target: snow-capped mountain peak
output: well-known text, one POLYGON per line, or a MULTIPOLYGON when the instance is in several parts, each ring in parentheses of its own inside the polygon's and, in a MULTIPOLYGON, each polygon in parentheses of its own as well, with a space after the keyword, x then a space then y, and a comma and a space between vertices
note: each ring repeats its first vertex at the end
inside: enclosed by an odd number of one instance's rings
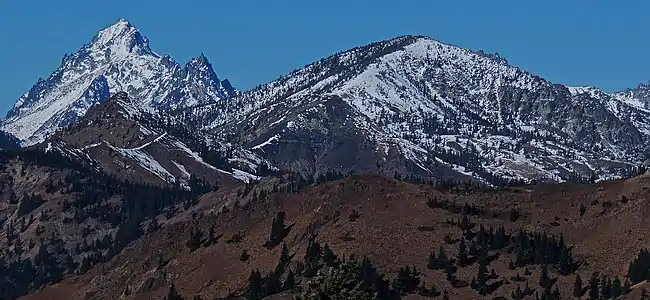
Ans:
POLYGON ((117 56, 124 56, 129 54, 140 55, 152 55, 157 56, 149 47, 149 40, 144 36, 128 21, 124 19, 120 19, 114 24, 98 32, 98 34, 93 38, 91 48, 93 52, 107 52, 113 59, 117 56))
POLYGON ((42 141, 55 132, 73 123, 87 112, 89 107, 106 101, 113 92, 125 91, 139 106, 155 109, 171 110, 199 104, 216 103, 233 95, 235 91, 228 82, 223 83, 219 80, 206 57, 202 55, 192 60, 183 68, 168 55, 160 55, 150 49, 148 39, 143 35, 128 21, 121 19, 115 23, 98 32, 91 41, 72 54, 65 55, 59 68, 46 79, 40 79, 31 89, 19 99, 2 122, 1 129, 17 137, 25 145, 31 145, 42 141))
POLYGON ((596 176, 607 178, 619 176, 648 157, 644 151, 650 138, 650 124, 648 114, 597 89, 556 84, 511 65, 500 55, 465 49, 420 36, 404 36, 344 51, 310 64, 279 79, 229 100, 227 105, 210 105, 190 109, 186 117, 207 135, 217 132, 264 155, 279 166, 308 174, 323 174, 332 169, 341 172, 356 171, 444 178, 454 172, 492 182, 515 179, 562 181, 572 178, 596 176))

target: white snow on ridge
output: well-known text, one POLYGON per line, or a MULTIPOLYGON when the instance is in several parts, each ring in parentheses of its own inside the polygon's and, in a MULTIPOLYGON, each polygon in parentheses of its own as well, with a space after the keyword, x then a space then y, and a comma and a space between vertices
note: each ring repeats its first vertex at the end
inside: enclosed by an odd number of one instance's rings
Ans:
POLYGON ((242 181, 246 183, 250 183, 250 182, 259 180, 262 178, 261 177, 254 175, 238 169, 233 169, 233 171, 231 172, 219 169, 218 170, 219 172, 230 175, 234 178, 238 180, 242 181))
POLYGON ((251 147, 250 149, 254 150, 259 149, 261 149, 266 146, 279 139, 280 136, 278 135, 274 135, 266 141, 258 145, 251 147))
POLYGON ((172 161, 172 162, 178 169, 182 174, 181 179, 186 181, 188 179, 192 176, 190 174, 184 166, 180 164, 173 160, 172 161))
POLYGON ((94 144, 87 145, 81 148, 81 150, 87 150, 101 145, 103 143, 92 143, 94 144))
POLYGON ((258 176, 253 175, 244 171, 237 169, 233 169, 232 176, 236 179, 249 183, 252 181, 256 181, 260 179, 260 177, 258 176))
POLYGON ((154 158, 149 154, 147 152, 140 149, 126 149, 113 146, 107 143, 110 148, 135 161, 141 167, 147 170, 160 178, 165 182, 172 183, 176 182, 176 178, 167 170, 154 158))
POLYGON ((572 95, 576 95, 586 93, 593 97, 598 97, 596 96, 600 93, 604 93, 599 89, 594 87, 584 86, 577 87, 567 86, 567 87, 572 95))
POLYGON ((134 148, 128 149, 131 150, 141 150, 145 148, 150 145, 159 141, 163 138, 167 136, 167 131, 156 138, 140 146, 134 148))
POLYGON ((201 158, 199 154, 193 151, 186 146, 186 145, 179 141, 176 141, 175 144, 176 146, 188 154, 188 156, 192 157, 193 158, 198 162, 209 168, 214 170, 218 170, 217 168, 207 163, 201 158))

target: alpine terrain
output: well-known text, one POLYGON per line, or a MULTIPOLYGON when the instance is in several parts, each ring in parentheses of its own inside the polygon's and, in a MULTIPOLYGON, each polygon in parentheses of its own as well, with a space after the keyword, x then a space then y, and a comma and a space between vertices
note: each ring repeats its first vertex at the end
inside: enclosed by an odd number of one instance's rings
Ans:
POLYGON ((59 68, 46 79, 39 79, 29 92, 25 93, 8 113, 2 124, 2 129, 20 139, 23 145, 31 145, 41 142, 54 133, 72 124, 87 112, 92 105, 105 102, 113 92, 125 91, 133 98, 139 107, 172 110, 199 104, 216 103, 237 93, 227 80, 220 81, 206 57, 202 55, 191 60, 183 67, 178 64, 169 56, 163 56, 150 49, 148 39, 126 20, 119 20, 118 22, 101 31, 87 44, 74 53, 65 55, 59 68))
POLYGON ((425 299, 648 299, 650 272, 650 226, 645 219, 650 215, 650 172, 646 172, 650 142, 650 84, 613 94, 594 87, 575 87, 554 83, 511 65, 502 56, 460 48, 420 36, 403 36, 336 53, 248 91, 237 91, 228 81, 219 79, 204 54, 182 65, 151 50, 147 39, 127 20, 120 20, 100 32, 77 52, 65 56, 60 67, 19 99, 0 124, 0 299, 50 300, 178 299, 314 300, 337 299, 372 300, 425 299))
POLYGON ((621 177, 629 169, 646 161, 650 118, 643 92, 639 89, 610 95, 595 88, 569 87, 553 83, 510 65, 501 57, 447 45, 426 37, 405 36, 349 50, 318 61, 272 82, 230 99, 226 105, 210 104, 188 110, 186 120, 207 135, 212 134, 255 150, 281 167, 304 173, 321 173, 331 169, 341 172, 355 171, 423 177, 471 176, 490 183, 524 179, 529 180, 558 181, 621 177))

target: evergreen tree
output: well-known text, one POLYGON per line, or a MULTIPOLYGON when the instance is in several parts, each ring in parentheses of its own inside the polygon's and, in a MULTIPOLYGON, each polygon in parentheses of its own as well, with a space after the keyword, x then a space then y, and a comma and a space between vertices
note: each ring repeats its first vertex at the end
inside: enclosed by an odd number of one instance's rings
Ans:
POLYGON ((622 293, 625 294, 629 293, 631 289, 631 284, 628 278, 625 282, 622 289, 622 293))
POLYGON ((573 296, 576 297, 581 297, 582 295, 582 289, 583 289, 582 285, 582 281, 580 276, 578 275, 580 274, 576 274, 574 285, 573 296))
POLYGON ((461 240, 459 244, 458 257, 457 256, 459 267, 463 267, 467 265, 469 259, 468 258, 467 247, 465 243, 465 239, 461 237, 461 240))
POLYGON ((268 246, 274 246, 279 245, 286 235, 286 229, 284 221, 285 221, 285 212, 279 211, 273 220, 270 234, 268 242, 268 246))
POLYGON ((601 288, 600 297, 603 299, 610 299, 611 297, 611 280, 607 277, 606 276, 601 279, 601 288))
POLYGON ((560 300, 560 293, 559 288, 557 285, 551 295, 551 299, 558 300, 560 300))
POLYGON ((208 236, 208 244, 212 244, 216 239, 215 225, 213 222, 210 226, 208 236))
POLYGON ((249 276, 248 281, 249 281, 248 288, 246 295, 246 300, 258 300, 262 298, 262 278, 261 273, 257 270, 253 270, 249 276))
POLYGON ((440 269, 439 264, 438 266, 438 261, 436 257, 434 252, 432 251, 429 255, 427 262, 427 268, 431 270, 436 270, 440 269))
POLYGON ((460 222, 459 226, 461 230, 465 231, 469 231, 471 229, 472 225, 467 215, 463 215, 460 222))
POLYGON ((615 299, 622 295, 623 295, 623 289, 621 281, 618 276, 616 276, 612 283, 611 290, 611 297, 615 299))
POLYGON ((517 286, 516 290, 511 293, 511 298, 512 296, 513 300, 523 300, 525 296, 523 293, 523 292, 520 285, 517 285, 517 286))
POLYGON ((378 300, 377 293, 373 290, 372 286, 368 286, 363 277, 365 273, 360 267, 360 265, 353 262, 342 262, 336 266, 321 270, 313 280, 309 281, 309 285, 302 295, 301 300, 345 299, 368 300, 378 300))
POLYGON ((320 262, 322 255, 322 250, 320 244, 316 241, 313 235, 309 237, 307 248, 304 256, 305 266, 305 276, 310 277, 315 276, 319 268, 320 262))
POLYGON ((592 300, 598 300, 599 298, 599 289, 600 281, 597 273, 593 273, 589 281, 589 299, 592 300))
POLYGON ((282 289, 285 290, 292 290, 292 292, 296 284, 295 280, 295 276, 292 270, 290 269, 287 274, 287 276, 283 284, 283 285, 282 289))
POLYGON ((650 269, 650 252, 646 249, 641 249, 637 257, 630 264, 628 270, 628 277, 632 283, 637 283, 642 281, 648 278, 649 273, 650 269))
POLYGON ((565 275, 565 276, 571 273, 571 268, 572 268, 571 264, 573 263, 571 260, 571 255, 568 249, 564 246, 560 246, 559 268, 559 272, 561 275, 565 275))
POLYGON ((398 272, 397 276, 393 279, 392 285, 392 289, 397 292, 401 295, 405 295, 408 290, 409 275, 410 271, 409 267, 405 268, 401 267, 398 272))
POLYGON ((524 295, 532 295, 533 292, 531 288, 529 287, 528 282, 525 282, 524 287, 524 291, 523 289, 524 295))
POLYGON ((310 236, 308 240, 308 243, 304 258, 305 262, 315 262, 321 259, 322 251, 320 244, 316 241, 314 236, 310 236))
POLYGON ((478 260, 477 284, 479 294, 484 295, 486 294, 487 290, 488 273, 487 268, 489 262, 487 257, 488 251, 486 247, 484 247, 480 250, 480 254, 478 260))
POLYGON ((175 287, 174 283, 172 282, 170 286, 167 294, 165 298, 165 300, 183 300, 183 299, 178 292, 175 287))
POLYGON ((328 244, 326 243, 323 248, 323 253, 322 258, 323 262, 326 266, 330 267, 334 265, 338 259, 336 255, 334 253, 330 248, 328 244))
POLYGON ((549 277, 548 269, 547 265, 543 264, 541 267, 540 277, 539 282, 540 287, 541 287, 546 290, 550 288, 551 281, 549 277))
POLYGON ((240 261, 243 261, 244 262, 249 260, 250 256, 247 252, 246 250, 242 250, 242 252, 240 256, 240 261))
POLYGON ((203 234, 199 228, 192 227, 190 231, 190 235, 186 245, 190 250, 190 251, 194 251, 200 247, 201 243, 202 234, 203 234))
POLYGON ((442 246, 440 246, 438 254, 437 262, 437 266, 440 268, 447 266, 447 260, 448 262, 447 256, 442 246))
POLYGON ((408 294, 417 288, 420 284, 420 274, 415 267, 411 269, 408 265, 406 268, 400 268, 396 277, 392 283, 392 289, 402 295, 408 294))
POLYGON ((513 207, 510 211, 509 216, 510 221, 512 222, 516 222, 519 218, 520 214, 518 209, 514 208, 513 207))
POLYGON ((444 266, 446 277, 449 282, 451 282, 455 281, 455 273, 457 269, 452 260, 445 260, 445 264, 444 266))
POLYGON ((290 259, 288 247, 287 247, 286 243, 283 243, 281 252, 280 257, 280 263, 284 264, 288 263, 290 259))

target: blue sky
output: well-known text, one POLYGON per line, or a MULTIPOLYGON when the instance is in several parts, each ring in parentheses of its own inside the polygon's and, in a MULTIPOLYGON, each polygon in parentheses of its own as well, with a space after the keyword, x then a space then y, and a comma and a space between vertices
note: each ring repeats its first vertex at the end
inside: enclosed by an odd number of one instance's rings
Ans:
POLYGON ((71 53, 90 40, 97 31, 120 18, 126 18, 150 39, 151 47, 159 53, 169 54, 183 64, 190 57, 205 53, 222 79, 227 78, 238 88, 244 90, 269 81, 281 75, 327 55, 356 46, 405 34, 428 35, 441 41, 472 49, 499 53, 515 65, 558 83, 597 86, 609 91, 621 90, 650 80, 650 60, 647 53, 650 46, 650 21, 647 17, 650 1, 569 0, 523 1, 519 0, 411 1, 360 0, 298 1, 291 0, 177 1, 118 0, 106 1, 8 1, 0 1, 0 67, 0 112, 4 112, 41 77, 47 77, 59 64, 64 53, 71 53))

